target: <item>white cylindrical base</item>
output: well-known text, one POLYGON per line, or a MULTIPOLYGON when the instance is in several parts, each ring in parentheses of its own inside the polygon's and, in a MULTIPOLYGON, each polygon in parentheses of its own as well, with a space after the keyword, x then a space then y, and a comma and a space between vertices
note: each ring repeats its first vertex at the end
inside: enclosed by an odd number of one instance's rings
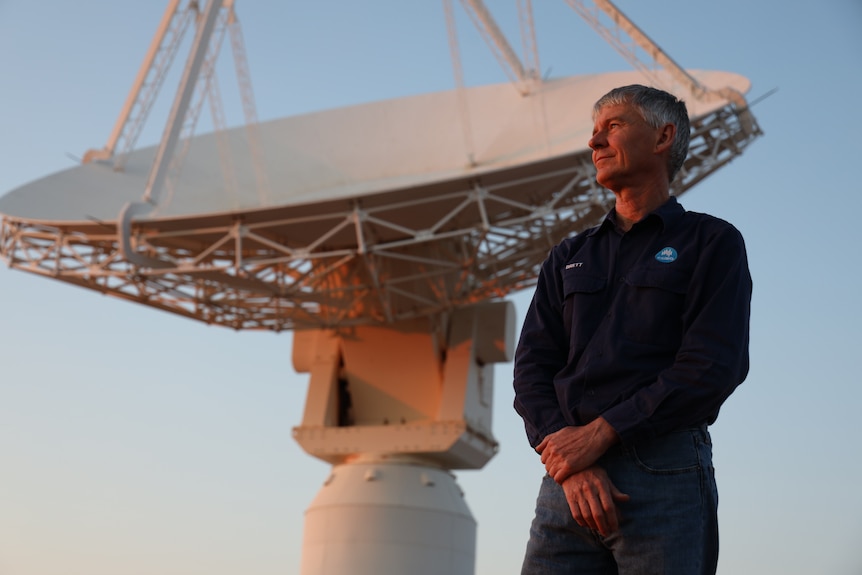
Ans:
POLYGON ((350 463, 334 466, 330 476, 306 512, 301 567, 301 575, 470 575, 474 573, 476 537, 476 523, 452 474, 442 469, 414 463, 383 461, 350 463))

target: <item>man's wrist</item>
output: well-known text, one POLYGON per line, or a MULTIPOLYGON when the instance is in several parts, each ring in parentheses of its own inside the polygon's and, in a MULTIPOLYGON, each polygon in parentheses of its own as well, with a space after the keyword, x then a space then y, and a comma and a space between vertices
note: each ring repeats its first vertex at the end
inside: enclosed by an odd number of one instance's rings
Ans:
POLYGON ((615 429, 603 417, 599 417, 589 424, 595 426, 594 431, 596 435, 596 441, 602 448, 602 453, 614 445, 620 442, 620 438, 615 429))

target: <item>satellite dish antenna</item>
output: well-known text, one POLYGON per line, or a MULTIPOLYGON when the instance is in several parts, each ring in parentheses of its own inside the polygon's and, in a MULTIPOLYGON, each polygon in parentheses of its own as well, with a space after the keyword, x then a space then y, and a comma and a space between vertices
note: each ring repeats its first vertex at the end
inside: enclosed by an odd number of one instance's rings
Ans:
POLYGON ((480 0, 461 0, 513 82, 465 89, 461 77, 451 0, 444 1, 456 74, 455 90, 367 104, 257 123, 241 34, 231 0, 209 0, 202 11, 196 2, 171 1, 107 146, 87 152, 82 165, 34 181, 0 198, 0 256, 13 268, 50 277, 208 323, 244 330, 294 330, 294 368, 311 375, 304 415, 293 436, 308 453, 332 464, 332 473, 307 512, 301 573, 473 573, 476 525, 450 470, 481 468, 498 451, 491 427, 493 364, 511 359, 515 332, 513 307, 503 297, 534 284, 539 264, 553 243, 598 221, 613 203, 613 195, 596 184, 588 147, 591 104, 613 87, 637 82, 654 84, 686 98, 692 121, 691 153, 674 187, 677 196, 739 155, 761 133, 744 100, 750 82, 731 72, 683 70, 607 0, 567 2, 631 61, 638 71, 552 79, 540 78, 529 0, 519 1, 528 64, 522 64, 480 0), (194 23, 195 35, 161 142, 155 147, 136 149, 134 143, 186 29, 194 23), (247 126, 228 130, 221 124, 212 68, 225 34, 231 35, 247 126), (216 119, 214 133, 192 136, 197 114, 208 97, 216 119))

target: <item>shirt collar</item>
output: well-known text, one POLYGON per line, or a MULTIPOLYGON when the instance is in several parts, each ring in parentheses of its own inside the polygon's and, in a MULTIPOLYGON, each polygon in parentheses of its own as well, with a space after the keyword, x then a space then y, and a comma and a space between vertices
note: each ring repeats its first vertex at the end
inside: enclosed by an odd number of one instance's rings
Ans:
MULTIPOLYGON (((657 218, 661 222, 663 230, 666 230, 674 225, 683 215, 685 211, 675 196, 671 196, 668 200, 645 217, 643 221, 652 218, 657 218)), ((616 211, 613 207, 605 217, 601 224, 591 229, 587 235, 592 236, 606 229, 612 229, 616 227, 616 211)))

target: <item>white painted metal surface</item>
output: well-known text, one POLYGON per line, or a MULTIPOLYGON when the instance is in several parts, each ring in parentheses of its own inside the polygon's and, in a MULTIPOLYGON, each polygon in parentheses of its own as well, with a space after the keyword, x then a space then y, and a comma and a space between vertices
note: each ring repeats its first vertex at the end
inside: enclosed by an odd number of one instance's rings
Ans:
POLYGON ((307 453, 333 464, 348 463, 361 454, 409 456, 448 469, 480 469, 496 454, 498 446, 492 431, 493 364, 510 360, 514 352, 515 312, 512 303, 503 301, 476 304, 436 318, 417 318, 383 326, 365 325, 346 330, 296 331, 294 338, 293 363, 296 371, 310 373, 309 389, 302 423, 294 429, 294 437, 307 453))
MULTIPOLYGON (((174 194, 158 201, 153 215, 140 221, 211 216, 246 211, 316 204, 383 194, 441 182, 464 180, 522 165, 588 152, 587 143, 593 126, 589 114, 593 102, 611 87, 645 80, 637 71, 547 80, 539 93, 524 98, 507 83, 467 89, 478 165, 472 168, 466 160, 454 92, 442 92, 324 111, 267 122, 259 125, 269 181, 278 183, 269 202, 262 204, 257 195, 245 131, 241 127, 228 131, 239 183, 236 197, 228 194, 219 169, 215 134, 196 136, 191 143, 180 175, 173 176, 174 194)), ((142 199, 157 149, 153 146, 132 152, 122 173, 108 167, 95 162, 58 172, 7 193, 0 200, 0 211, 4 216, 55 224, 84 224, 115 221, 125 202, 142 199)), ((693 71, 706 85, 731 86, 743 92, 749 89, 749 80, 733 73, 693 71)), ((690 102, 692 118, 702 118, 727 105, 727 101, 707 104, 690 102)), ((379 200, 398 202, 397 196, 379 200)))
POLYGON ((303 539, 303 552, 300 573, 304 575, 370 575, 393 574, 428 575, 470 575, 475 571, 476 523, 453 476, 443 469, 407 461, 379 460, 335 466, 326 482, 306 512, 303 539))
POLYGON ((359 326, 348 331, 322 330, 295 333, 293 363, 298 371, 312 374, 302 424, 294 429, 294 437, 309 454, 334 464, 332 472, 306 513, 301 574, 306 575, 334 574, 375 575, 382 573, 439 574, 469 574, 473 572, 476 524, 449 469, 480 469, 498 450, 492 434, 493 363, 510 361, 515 347, 515 311, 511 302, 486 302, 453 312, 436 324, 424 318, 386 326, 359 326))

